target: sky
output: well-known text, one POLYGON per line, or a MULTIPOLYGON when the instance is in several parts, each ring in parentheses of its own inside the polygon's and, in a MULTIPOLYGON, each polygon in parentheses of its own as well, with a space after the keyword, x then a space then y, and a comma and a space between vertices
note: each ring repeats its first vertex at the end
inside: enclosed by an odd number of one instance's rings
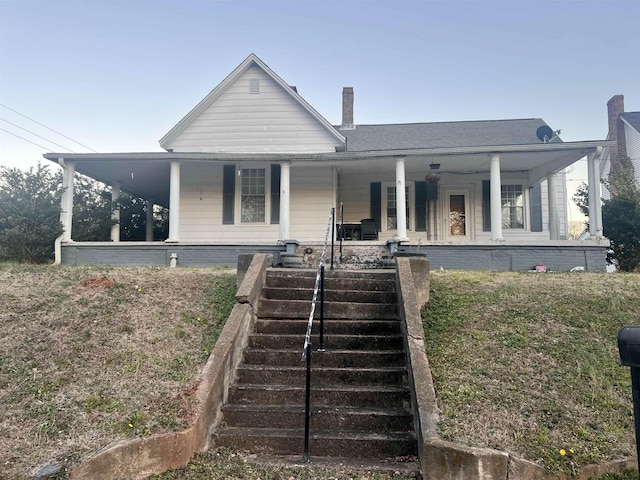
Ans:
MULTIPOLYGON (((355 88, 355 124, 422 122, 542 117, 566 141, 595 140, 607 138, 606 102, 615 94, 624 94, 626 111, 640 111, 640 3, 636 0, 544 0, 528 1, 506 0, 336 0, 0 0, 0 166, 27 168, 37 165, 45 152, 97 152, 160 151, 158 140, 251 53, 257 55, 334 125, 340 123, 342 86, 355 88)), ((569 190, 586 178, 586 162, 579 162, 570 173, 569 190)))

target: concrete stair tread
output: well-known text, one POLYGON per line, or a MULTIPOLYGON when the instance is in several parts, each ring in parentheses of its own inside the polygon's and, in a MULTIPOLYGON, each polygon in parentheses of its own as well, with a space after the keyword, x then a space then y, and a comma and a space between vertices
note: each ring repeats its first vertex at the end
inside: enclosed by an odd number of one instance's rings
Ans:
MULTIPOLYGON (((312 372, 319 370, 327 371, 348 372, 399 372, 406 371, 405 366, 367 367, 336 367, 314 366, 312 365, 312 372)), ((262 371, 265 370, 275 370, 280 371, 284 370, 291 371, 302 371, 306 370, 306 366, 303 364, 299 366, 258 365, 242 364, 237 367, 241 369, 262 371)))
MULTIPOLYGON (((377 415, 400 416, 412 415, 406 410, 398 408, 385 408, 367 407, 345 406, 317 406, 311 405, 311 413, 328 412, 339 414, 360 415, 377 415)), ((222 410, 249 411, 255 411, 267 413, 276 411, 289 412, 305 412, 305 405, 257 404, 243 404, 229 403, 224 406, 222 410)))
MULTIPOLYGON (((346 367, 368 367, 373 368, 378 366, 399 367, 406 367, 406 358, 404 350, 377 350, 329 349, 323 352, 312 351, 312 369, 320 366, 337 368, 346 367)), ((301 360, 301 349, 296 346, 296 348, 282 349, 268 348, 247 348, 244 353, 243 365, 299 366, 304 364, 301 360)))
MULTIPOLYGON (((350 338, 348 337, 357 338, 397 338, 403 336, 399 333, 395 334, 334 334, 330 335, 333 337, 350 338)), ((296 338, 296 337, 304 339, 306 335, 306 331, 301 333, 290 334, 288 333, 254 333, 250 336, 263 337, 277 337, 296 338)), ((315 332, 313 336, 318 336, 315 332)))
MULTIPOLYGON (((310 438, 319 439, 340 439, 363 440, 367 441, 414 438, 415 436, 413 432, 374 432, 355 430, 330 430, 332 431, 310 429, 310 438)), ((277 428, 228 427, 220 427, 214 432, 217 434, 225 433, 226 434, 247 437, 257 436, 264 437, 281 437, 300 438, 304 437, 304 425, 300 428, 291 429, 277 428)))
MULTIPOLYGON (((346 392, 354 391, 376 393, 403 393, 409 390, 407 386, 380 386, 358 385, 350 385, 346 386, 338 385, 333 386, 319 386, 310 388, 313 391, 323 391, 346 392)), ((296 390, 303 391, 307 388, 303 385, 289 385, 267 384, 234 384, 233 387, 240 389, 260 389, 276 391, 281 391, 296 390)))
MULTIPOLYGON (((337 349, 327 349, 322 352, 317 352, 313 350, 314 355, 316 353, 324 355, 339 354, 366 355, 364 356, 373 355, 405 354, 403 350, 381 350, 373 349, 369 350, 337 349)), ((263 352, 267 350, 274 353, 282 353, 284 354, 292 352, 298 353, 302 355, 302 348, 291 348, 273 349, 251 348, 247 348, 245 352, 263 352)))
MULTIPOLYGON (((389 323, 400 324, 400 320, 397 318, 376 318, 372 319, 354 318, 338 318, 334 317, 329 319, 324 319, 325 324, 331 323, 335 324, 342 323, 350 324, 351 323, 367 323, 378 324, 389 323)), ((266 317, 258 317, 257 322, 298 322, 306 325, 308 322, 308 315, 307 317, 297 318, 288 318, 266 317)), ((314 327, 320 323, 319 318, 314 318, 313 323, 314 327)), ((316 307, 316 315, 319 315, 318 307, 316 307)))

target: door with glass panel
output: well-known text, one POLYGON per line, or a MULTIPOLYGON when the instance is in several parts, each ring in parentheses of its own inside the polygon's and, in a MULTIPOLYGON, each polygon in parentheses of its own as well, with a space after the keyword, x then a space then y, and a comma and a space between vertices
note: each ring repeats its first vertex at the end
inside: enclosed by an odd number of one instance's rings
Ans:
POLYGON ((445 193, 444 231, 446 240, 453 241, 461 241, 470 240, 471 236, 470 228, 471 224, 470 219, 469 194, 469 190, 450 190, 445 193))

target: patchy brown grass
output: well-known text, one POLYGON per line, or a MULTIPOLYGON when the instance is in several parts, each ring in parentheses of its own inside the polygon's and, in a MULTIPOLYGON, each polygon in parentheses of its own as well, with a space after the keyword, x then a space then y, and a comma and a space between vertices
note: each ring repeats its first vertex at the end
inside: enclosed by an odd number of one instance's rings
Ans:
POLYGON ((84 456, 120 439, 182 429, 189 423, 193 410, 193 397, 198 375, 208 356, 226 317, 218 308, 217 300, 227 305, 235 290, 235 276, 228 271, 138 268, 29 266, 12 264, 0 264, 0 427, 0 471, 9 478, 25 478, 37 468, 52 462, 72 466, 84 456), (218 299, 214 291, 226 297, 218 299))
POLYGON ((582 466, 636 455, 629 369, 620 366, 616 338, 620 327, 640 323, 640 275, 575 273, 553 274, 470 272, 436 272, 432 277, 430 303, 423 311, 427 350, 433 373, 439 407, 442 411, 439 433, 443 438, 464 444, 505 450, 542 464, 550 471, 572 474, 582 466))

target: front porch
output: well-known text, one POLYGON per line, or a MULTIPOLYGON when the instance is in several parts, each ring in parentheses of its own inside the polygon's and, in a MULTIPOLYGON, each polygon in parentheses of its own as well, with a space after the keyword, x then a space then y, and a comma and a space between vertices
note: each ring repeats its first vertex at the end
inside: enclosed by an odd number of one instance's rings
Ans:
MULTIPOLYGON (((606 253, 609 243, 605 240, 586 240, 582 241, 529 242, 519 241, 497 243, 492 241, 459 243, 443 242, 433 242, 425 244, 418 242, 401 244, 400 255, 426 255, 430 262, 431 269, 450 269, 508 271, 529 271, 542 264, 550 271, 568 271, 579 266, 589 272, 604 272, 606 268, 606 253)), ((172 266, 172 257, 177 267, 237 267, 239 255, 258 252, 272 253, 276 265, 280 263, 280 254, 286 251, 285 245, 275 244, 256 244, 232 245, 196 243, 134 242, 68 242, 61 245, 62 264, 101 264, 139 266, 172 266)), ((351 241, 343 243, 341 259, 339 242, 334 243, 334 269, 379 268, 389 265, 390 253, 387 243, 379 241, 351 241)), ((303 266, 314 267, 318 263, 323 247, 322 242, 304 242, 297 247, 296 253, 302 257, 303 266)), ((330 264, 330 246, 326 258, 326 263, 330 264)))

